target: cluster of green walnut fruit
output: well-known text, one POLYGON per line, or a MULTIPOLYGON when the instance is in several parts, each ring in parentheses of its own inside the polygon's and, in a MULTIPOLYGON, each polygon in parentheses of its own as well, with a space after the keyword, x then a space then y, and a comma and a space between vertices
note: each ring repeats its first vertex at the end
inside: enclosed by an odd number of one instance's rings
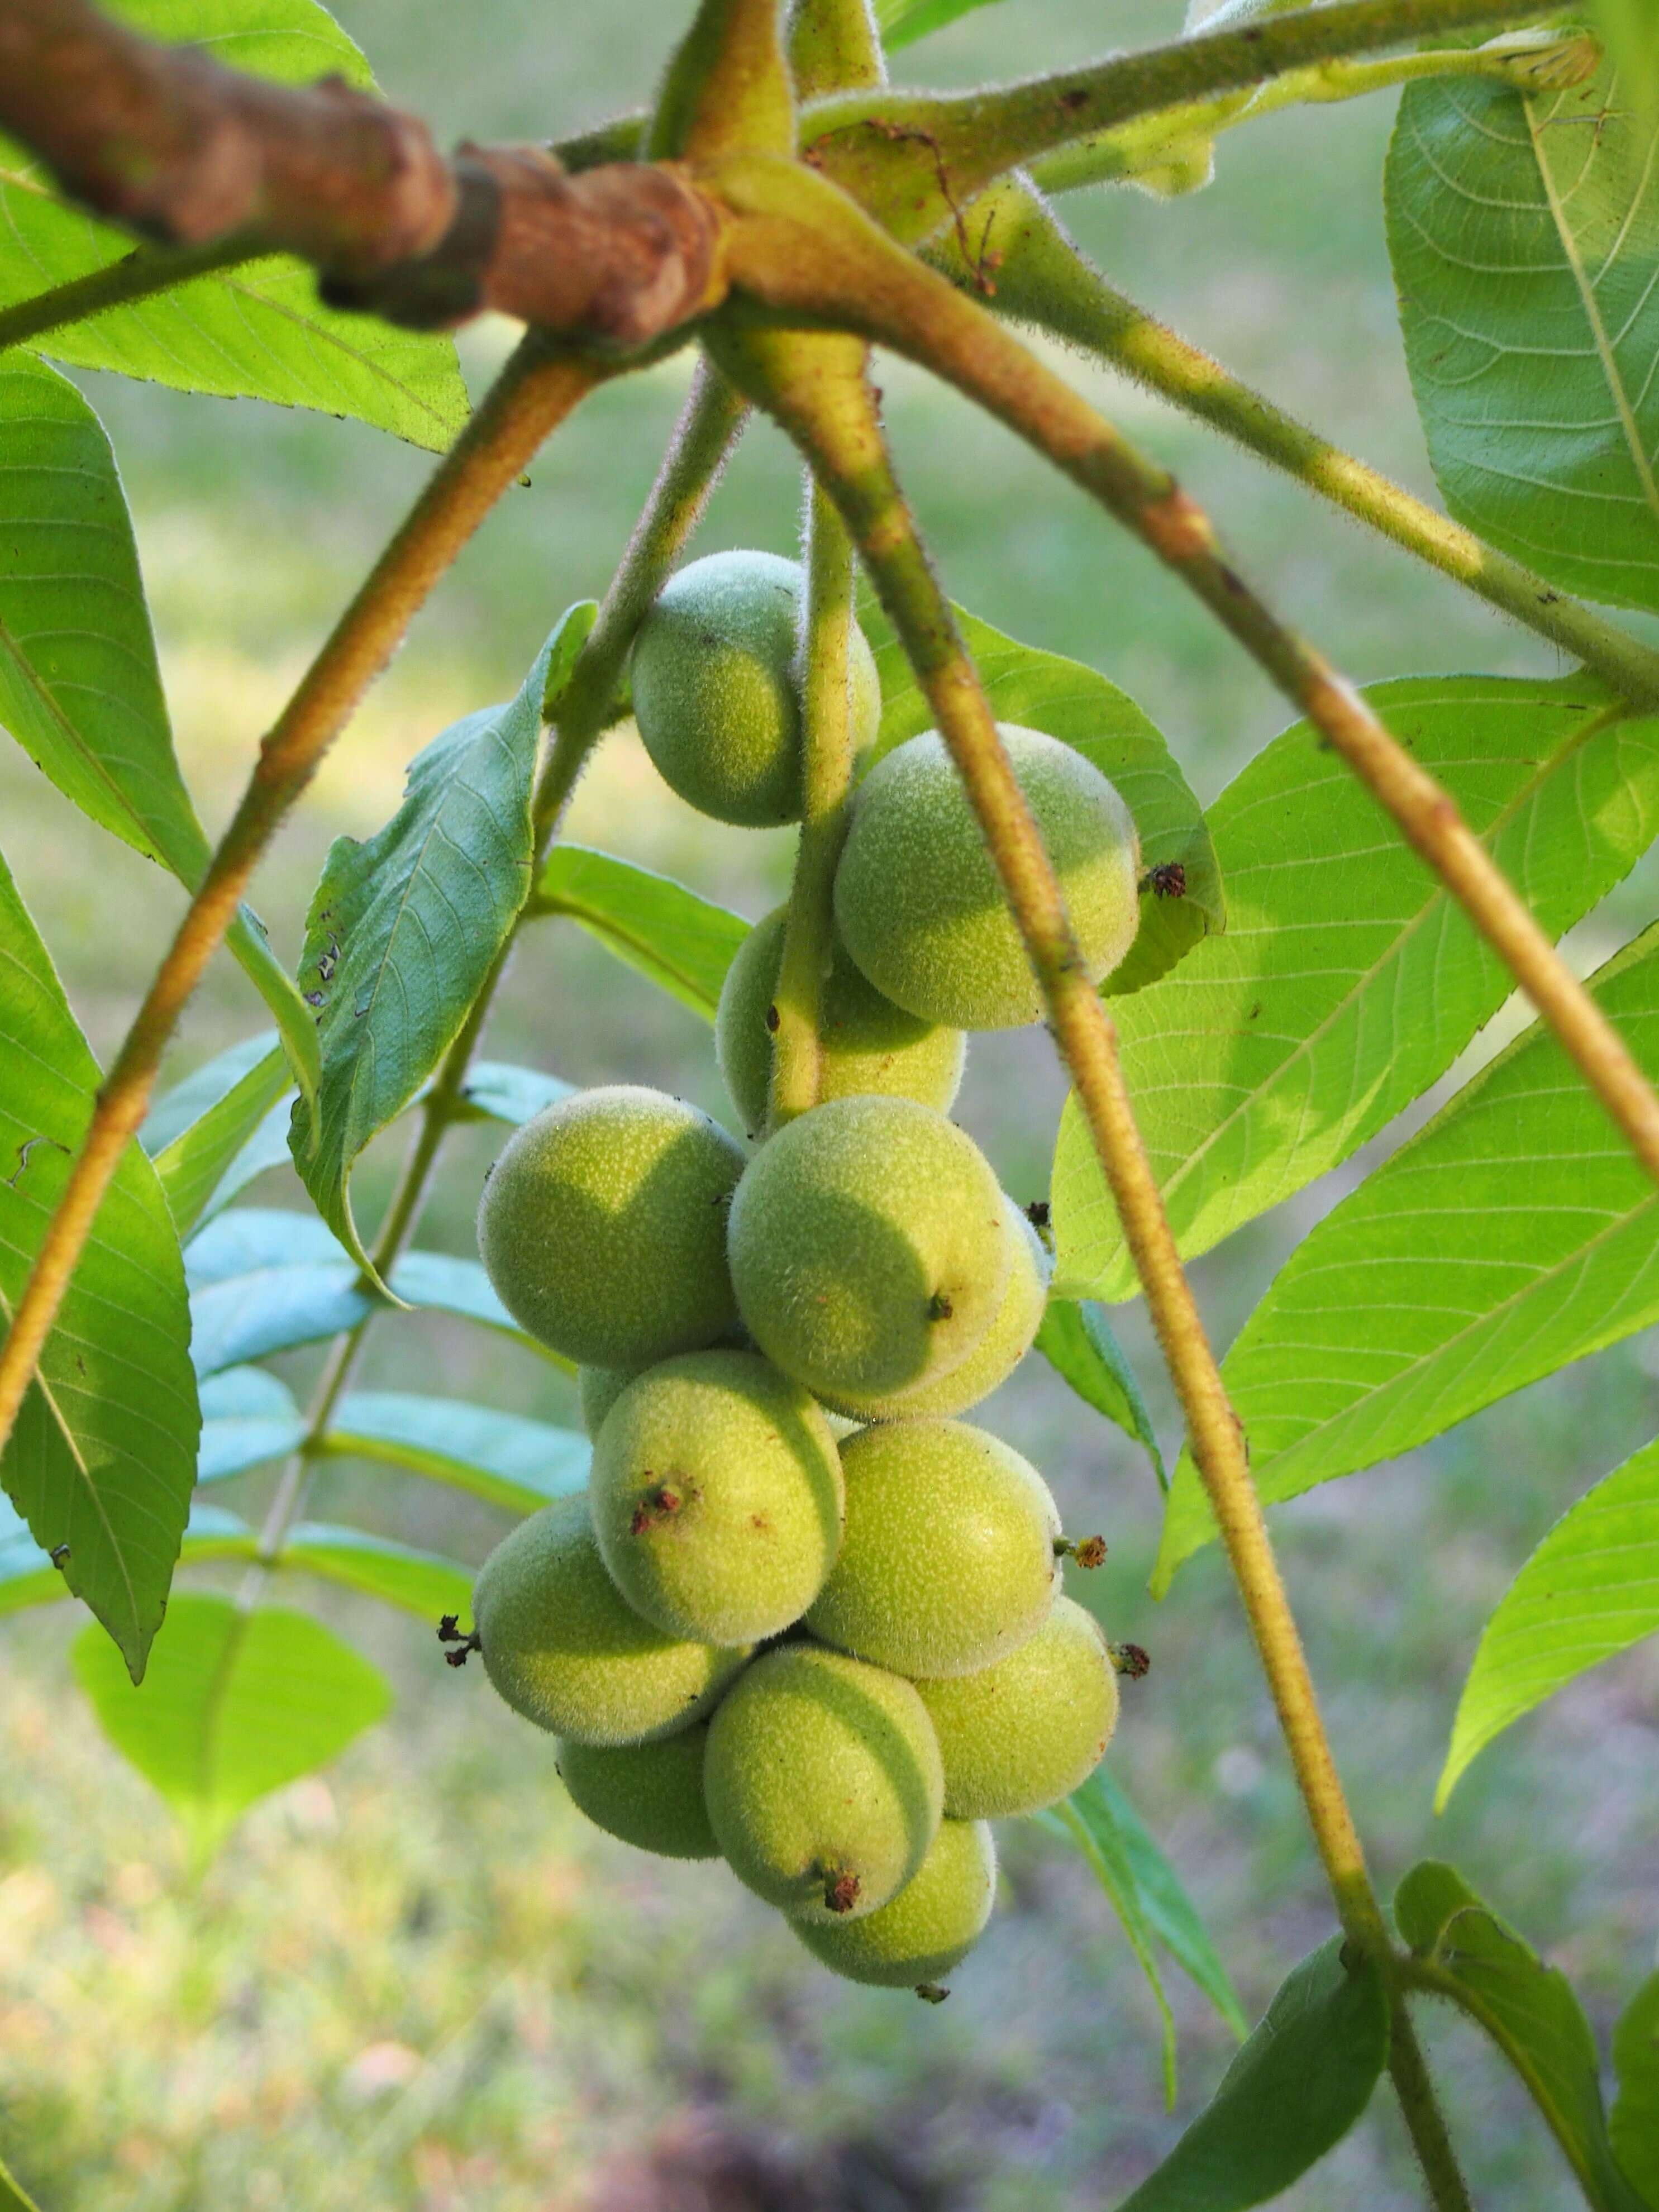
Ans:
MULTIPOLYGON (((558 1766, 574 1803, 610 1833, 672 1857, 721 1856, 828 1966, 855 1979, 935 1993, 988 1918, 996 1870, 988 1820, 1056 1802, 1091 1772, 1113 1733, 1119 1703, 1114 1656, 1092 1615, 1060 1593, 1062 1556, 1099 1557, 1099 1539, 1068 1545, 1042 1477, 1005 1442, 958 1418, 1006 1378, 1036 1337, 1051 1272, 1044 1243, 972 1140, 946 1117, 962 1074, 966 1028, 1023 1025, 1042 1012, 1036 985, 943 744, 932 734, 898 745, 860 781, 835 889, 836 942, 826 983, 819 1103, 748 1151, 703 1112, 656 1091, 615 1085, 562 1099, 514 1133, 487 1179, 477 1224, 483 1260, 507 1308, 537 1338, 575 1363, 593 1451, 589 1489, 529 1517, 480 1571, 470 1642, 507 1702, 559 1738, 558 1766)), ((747 552, 696 562, 671 581, 642 625, 632 661, 632 699, 642 738, 668 783, 704 811, 738 823, 779 823, 800 814, 799 568, 747 552)), ((1136 928, 1139 854, 1133 822, 1113 786, 1073 750, 1036 732, 1002 732, 1067 894, 1085 960, 1097 981, 1122 959, 1136 928)), ((783 911, 757 927, 731 968, 716 1020, 720 1064, 745 1129, 765 1130, 783 911)), ((880 698, 869 646, 855 629, 850 684, 860 752, 873 744, 880 698)))

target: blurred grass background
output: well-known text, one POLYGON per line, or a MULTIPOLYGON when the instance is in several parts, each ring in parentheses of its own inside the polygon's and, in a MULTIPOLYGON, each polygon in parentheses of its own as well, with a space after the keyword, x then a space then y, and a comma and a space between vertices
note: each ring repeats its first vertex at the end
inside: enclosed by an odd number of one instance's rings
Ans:
MULTIPOLYGON (((1002 1909, 942 2009, 833 1984, 722 1870, 649 1862, 586 1828, 563 1802, 550 1753, 410 1622, 331 1594, 326 1609, 392 1672, 397 1715, 337 1765, 260 1808, 198 1883, 158 1802, 97 1737, 69 1674, 70 1607, 19 1618, 0 1637, 0 2147, 52 2212, 326 2212, 371 2203, 397 2212, 1068 2212, 1115 2203, 1212 2088, 1229 2054, 1225 2033, 1171 1969, 1184 2059, 1180 2112, 1161 2112, 1155 2014, 1123 1940, 1082 1866, 1030 1829, 1005 1828, 1002 1909)), ((1589 1678, 1486 1753, 1438 1822, 1428 1801, 1480 1624, 1522 1559, 1570 1499, 1655 1430, 1659 1356, 1642 1340, 1486 1415, 1433 1448, 1304 1499, 1277 1516, 1286 1566, 1356 1808, 1385 1886, 1425 1854, 1448 1856, 1573 1977, 1601 2032, 1653 1961, 1659 1915, 1659 1655, 1648 1649, 1589 1678)), ((257 739, 424 472, 424 459, 354 426, 87 377, 129 482, 184 763, 210 823, 223 820, 257 739)), ((1112 1762, 1200 1900, 1252 2015, 1332 1919, 1237 1606, 1213 1552, 1190 1565, 1162 1608, 1145 1596, 1158 1517, 1150 1470, 1042 1370, 1018 1376, 988 1417, 1048 1472, 1074 1526, 1103 1527, 1112 1557, 1080 1593, 1155 1665, 1132 1691, 1112 1762)), ((1176 204, 1119 191, 1067 204, 1067 220, 1121 283, 1350 447, 1428 491, 1394 319, 1378 199, 1388 101, 1285 117, 1223 141, 1215 185, 1176 204)), ((955 595, 1004 629, 1101 667, 1160 720, 1206 800, 1285 718, 1253 670, 1144 557, 1008 437, 899 363, 879 370, 903 471, 955 595)), ((375 829, 396 805, 408 756, 456 714, 511 692, 562 606, 601 590, 649 482, 689 374, 683 360, 599 393, 540 459, 439 592, 263 868, 256 901, 289 955, 329 838, 375 829)), ((1553 670, 1543 649, 1139 395, 1079 362, 1071 371, 1217 511, 1251 575, 1358 678, 1433 669, 1553 670)), ((342 0, 386 87, 453 136, 546 137, 638 99, 682 23, 682 1, 342 0)), ((0 836, 96 1048, 110 1051, 172 927, 178 897, 159 873, 89 829, 9 746, 0 752, 0 836)), ((488 1046, 580 1082, 639 1079, 722 1109, 708 1030, 561 924, 523 945, 488 1046)), ((754 916, 782 893, 787 839, 719 830, 664 793, 628 735, 611 741, 579 793, 568 834, 670 871, 754 916)), ((905 80, 963 84, 1175 32, 1176 0, 1006 0, 899 59, 905 80)), ((1468 2029, 1429 2023, 1479 2203, 1540 2212, 1577 2202, 1543 2129, 1468 2029)), ((366 1376, 571 1419, 560 1378, 478 1333, 409 1316, 378 1326, 366 1376)), ((961 1113, 1022 1199, 1041 1193, 1062 1088, 1042 1032, 975 1042, 961 1113)), ((484 1509, 383 1471, 326 1468, 315 1509, 477 1559, 501 1525, 484 1509)), ((779 440, 755 430, 721 485, 702 543, 792 549, 798 484, 779 440)), ((1289 2203, 1389 2212, 1419 2202, 1404 2136, 1387 2099, 1289 2203)), ((1298 1234, 1352 1182, 1363 1161, 1200 1263, 1200 1291, 1224 1342, 1298 1234)), ((261 1020, 240 976, 221 962, 172 1055, 175 1077, 261 1020)), ((461 1131, 422 1241, 465 1252, 491 1134, 461 1131)), ((1575 939, 1584 968, 1653 915, 1656 871, 1644 866, 1575 939)), ((1179 1428, 1139 1314, 1122 1324, 1170 1446, 1179 1428)), ((475 392, 511 335, 486 326, 462 341, 475 392)), ((359 1178, 365 1218, 396 1155, 394 1135, 359 1178)), ((256 1200, 299 1202, 273 1178, 256 1200)))

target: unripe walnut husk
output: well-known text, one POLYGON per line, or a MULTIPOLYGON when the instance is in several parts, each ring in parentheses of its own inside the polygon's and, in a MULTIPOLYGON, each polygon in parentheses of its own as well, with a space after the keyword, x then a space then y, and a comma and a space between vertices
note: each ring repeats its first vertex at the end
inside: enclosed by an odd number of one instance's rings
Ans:
POLYGON ((958 1819, 993 1819, 1032 1812, 1060 1801, 1079 1787, 1103 1756, 1115 1728, 1120 1706, 1117 1677, 1103 1631, 1085 1608, 1061 1595, 1037 1632, 1012 1654, 981 1672, 916 1683, 935 1724, 945 1765, 946 1811, 958 1819))
POLYGON ((636 1366, 712 1343, 732 1331, 738 1316, 725 1254, 726 1205, 745 1164, 740 1144, 700 1109, 659 1091, 617 1085, 574 1094, 541 1111, 511 1137, 486 1182, 478 1215, 479 1249, 486 1270, 507 1310, 526 1331, 572 1361, 605 1368, 636 1366))
POLYGON ((791 1640, 757 1658, 723 1699, 711 1724, 704 1778, 708 1816, 721 1848, 738 1878, 767 1901, 804 1920, 831 1922, 872 1912, 896 1893, 919 1869, 939 1823, 943 1784, 938 1748, 924 1709, 910 1684, 889 1673, 808 1642, 791 1640))
POLYGON ((556 1765, 573 1802, 597 1826, 623 1841, 659 1856, 687 1859, 717 1858, 720 1849, 708 1822, 703 1793, 702 1773, 708 1724, 700 1723, 666 1739, 638 1745, 598 1748, 563 1739, 558 1745, 556 1765))
POLYGON ((624 1388, 606 1415, 595 1443, 591 1481, 592 1519, 605 1565, 629 1603, 665 1632, 720 1644, 744 1644, 780 1632, 799 1618, 823 1584, 840 1548, 843 1503, 842 1477, 835 1439, 811 1395, 757 1353, 716 1350, 661 1362, 624 1388))
POLYGON ((474 1585, 473 1610, 481 1656, 495 1689, 518 1712, 556 1735, 597 1746, 613 1746, 664 1738, 705 1717, 745 1662, 749 1652, 665 1635, 627 1605, 605 1568, 592 1529, 586 1492, 543 1507, 512 1531, 487 1559, 474 1585))
POLYGON ((1059 1584, 1059 1516, 1048 1486, 1030 1463, 1001 1439, 963 1422, 933 1420, 877 1425, 848 1439, 841 1449, 847 1487, 847 1520, 840 1558, 807 1614, 807 1627, 825 1642, 911 1678, 969 1674, 990 1665, 1032 1636, 1047 1617, 1059 1584))
MULTIPOLYGON (((799 564, 768 553, 739 550, 694 561, 671 579, 641 622, 631 657, 631 695, 637 726, 651 758, 671 788, 704 814, 739 826, 768 827, 799 820, 803 804, 803 766, 798 649, 805 582, 799 564)), ((851 629, 850 670, 854 751, 861 756, 874 740, 881 708, 878 677, 867 641, 855 623, 851 629)))
MULTIPOLYGON (((963 1032, 922 1022, 875 991, 837 943, 823 986, 819 1020, 819 1095, 821 1101, 866 1094, 904 1096, 945 1113, 955 1100, 964 1066, 966 1039, 963 1032)), ((780 971, 787 908, 781 905, 756 925, 732 962, 720 994, 715 1024, 716 1052, 725 1084, 746 1129, 757 1138, 766 1126, 773 1058, 774 1002, 780 971)))
MULTIPOLYGON (((860 969, 878 989, 921 1018, 973 1030, 1023 1026, 1042 1018, 1042 994, 960 777, 939 733, 930 732, 896 747, 872 769, 857 793, 835 884, 835 915, 842 939, 860 969)), ((1139 925, 1139 844, 1133 820, 1117 789, 1080 752, 1053 738, 1012 723, 997 725, 1065 897, 1084 967, 1091 982, 1100 983, 1125 958, 1139 925)))
POLYGON ((991 1831, 984 1823, 945 1819, 918 1871, 887 1905, 865 1917, 842 1921, 790 1920, 799 1940, 831 1971, 853 1981, 886 1987, 935 1985, 963 1960, 983 1931, 994 1903, 997 1860, 991 1831))
POLYGON ((832 1101, 786 1125, 761 1148, 746 1170, 730 1208, 729 1261, 743 1319, 757 1344, 777 1364, 827 1401, 855 1412, 861 1403, 937 1379, 961 1364, 993 1326, 1006 1290, 1014 1250, 995 1174, 971 1139, 939 1115, 910 1100, 866 1097, 832 1101))

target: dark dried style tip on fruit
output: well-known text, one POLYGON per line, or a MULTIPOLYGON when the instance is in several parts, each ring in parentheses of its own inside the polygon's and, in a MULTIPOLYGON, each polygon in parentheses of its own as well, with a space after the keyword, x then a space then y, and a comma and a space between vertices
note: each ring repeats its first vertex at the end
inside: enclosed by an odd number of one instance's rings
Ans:
POLYGON ((1152 1662, 1149 1655, 1144 1648, 1133 1643, 1112 1644, 1109 1648, 1113 1665, 1117 1672, 1133 1680, 1142 1679, 1149 1673, 1152 1662))
POLYGON ((1094 1534, 1078 1540, 1062 1537, 1056 1540, 1054 1549, 1056 1556, 1071 1559, 1081 1570, 1091 1571, 1103 1565, 1108 1555, 1108 1546, 1103 1535, 1094 1534))
POLYGON ((936 2006, 945 2002, 951 1994, 948 1989, 937 1984, 918 1983, 915 1986, 915 1994, 918 1998, 931 2005, 936 2006))
POLYGON ((860 1885, 856 1875, 843 1872, 826 1879, 824 1892, 824 1904, 831 1912, 840 1915, 851 1911, 858 1902, 860 1885))
POLYGON ((1178 861, 1156 865, 1142 878, 1141 888, 1151 891, 1160 898, 1182 899, 1188 890, 1185 866, 1178 861))

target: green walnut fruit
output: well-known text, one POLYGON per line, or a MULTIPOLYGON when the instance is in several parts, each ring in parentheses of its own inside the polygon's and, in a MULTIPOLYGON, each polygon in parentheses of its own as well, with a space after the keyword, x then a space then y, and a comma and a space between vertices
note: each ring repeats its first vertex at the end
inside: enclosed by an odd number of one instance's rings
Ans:
POLYGON ((705 1799, 714 1834, 738 1877, 766 1900, 805 1921, 833 1922, 873 1911, 895 1895, 919 1869, 939 1822, 943 1780, 931 1724, 912 1686, 892 1674, 808 1642, 790 1642, 759 1656, 722 1700, 711 1725, 705 1767, 705 1799))
POLYGON ((841 1410, 869 1421, 944 1418, 963 1413, 992 1394, 1011 1375, 1030 1349, 1042 1320, 1052 1271, 1053 1261, 1022 1209, 1005 1194, 1004 1209, 1013 1258, 1003 1300, 988 1332, 962 1364, 938 1380, 854 1406, 849 1401, 841 1410))
POLYGON ((574 1804, 596 1826, 626 1843, 661 1856, 688 1859, 717 1858, 720 1849, 708 1822, 704 1799, 702 1773, 708 1725, 701 1723, 660 1741, 603 1748, 562 1740, 557 1748, 556 1765, 574 1804))
POLYGON ((660 1362, 624 1389, 611 1408, 595 1443, 590 1485, 593 1523, 605 1565, 628 1603, 666 1633, 726 1646, 776 1634, 801 1617, 834 1564, 841 1540, 843 1489, 837 1449, 824 1416, 808 1392, 756 1353, 719 1350, 660 1362))
MULTIPOLYGON (((669 787, 701 812, 739 826, 769 827, 800 819, 803 802, 801 725, 797 650, 805 580, 799 564, 762 551, 732 551, 694 561, 670 580, 641 623, 631 656, 631 696, 636 723, 648 753, 669 787)), ((879 683, 870 647, 855 623, 851 633, 851 703, 854 754, 863 754, 873 741, 881 713, 879 683)))
POLYGON ((946 1811, 957 1820, 991 1819, 1025 1814, 1057 1802, 1079 1786, 1103 1758, 1115 1728, 1119 1707, 1118 1682, 1103 1635, 1095 1620, 1080 1606, 1061 1595, 1037 1632, 1009 1656, 979 1673, 918 1681, 916 1687, 935 1724, 945 1765, 946 1811))
POLYGON ((571 1360, 599 1367, 636 1367, 711 1343, 731 1330, 738 1317, 725 1255, 726 1205, 745 1162, 738 1142, 699 1109, 652 1089, 620 1085, 573 1095, 539 1112, 509 1139, 486 1183, 478 1214, 478 1242, 485 1269, 507 1310, 532 1334, 571 1360))
POLYGON ((806 1616, 808 1629, 825 1642, 909 1678, 963 1674, 988 1667, 1034 1635, 1049 1612, 1059 1582, 1059 1517, 1048 1487, 1028 1462, 1000 1438, 960 1421, 931 1420, 884 1424, 865 1429, 842 1446, 848 1515, 840 1558, 806 1616))
POLYGON ((584 1365, 579 1369, 576 1379, 580 1407, 584 1429, 590 1438, 596 1438, 607 1413, 629 1383, 648 1370, 646 1366, 606 1367, 584 1365))
POLYGON ((853 1412, 869 1401, 936 1379, 961 1364, 989 1330, 1003 1300, 1013 1255, 999 1183, 978 1147, 942 1115, 911 1100, 865 1097, 830 1101, 786 1125, 764 1145, 748 1166, 731 1206, 728 1253, 742 1317, 761 1350, 820 1397, 853 1412))
POLYGON ((983 1931, 990 1916, 995 1893, 996 1860, 992 1832, 983 1822, 945 1819, 917 1873, 889 1903, 863 1917, 831 1923, 793 1918, 790 1923, 803 1943, 830 1970, 854 1981, 881 1986, 929 1988, 959 1965, 983 1931))
POLYGON ((556 1735, 595 1746, 616 1746, 667 1737, 704 1717, 748 1659, 748 1651, 668 1637, 628 1607, 603 1566, 585 1493, 558 1500, 528 1517, 498 1546, 480 1571, 473 1594, 474 1619, 483 1662, 497 1691, 517 1711, 556 1735))
MULTIPOLYGON (((896 747, 870 770, 857 794, 834 889, 837 928, 856 964, 879 991, 923 1019, 975 1030, 1023 1026, 1042 1018, 1042 996, 978 825, 942 738, 931 732, 896 747)), ((1115 787, 1075 749, 1039 732, 1000 723, 998 727, 1059 879, 1089 979, 1097 984, 1121 963, 1138 930, 1139 847, 1133 817, 1115 787)))
MULTIPOLYGON (((827 1100, 867 1093, 911 1097, 941 1112, 948 1111, 959 1089, 967 1046, 964 1033, 921 1021, 885 999, 868 983, 837 943, 823 988, 819 1025, 821 1039, 820 1097, 827 1100)), ((737 952, 722 989, 716 1014, 715 1046, 721 1073, 744 1127, 755 1135, 766 1125, 773 1055, 774 1000, 780 972, 787 908, 780 906, 757 925, 737 952)))

